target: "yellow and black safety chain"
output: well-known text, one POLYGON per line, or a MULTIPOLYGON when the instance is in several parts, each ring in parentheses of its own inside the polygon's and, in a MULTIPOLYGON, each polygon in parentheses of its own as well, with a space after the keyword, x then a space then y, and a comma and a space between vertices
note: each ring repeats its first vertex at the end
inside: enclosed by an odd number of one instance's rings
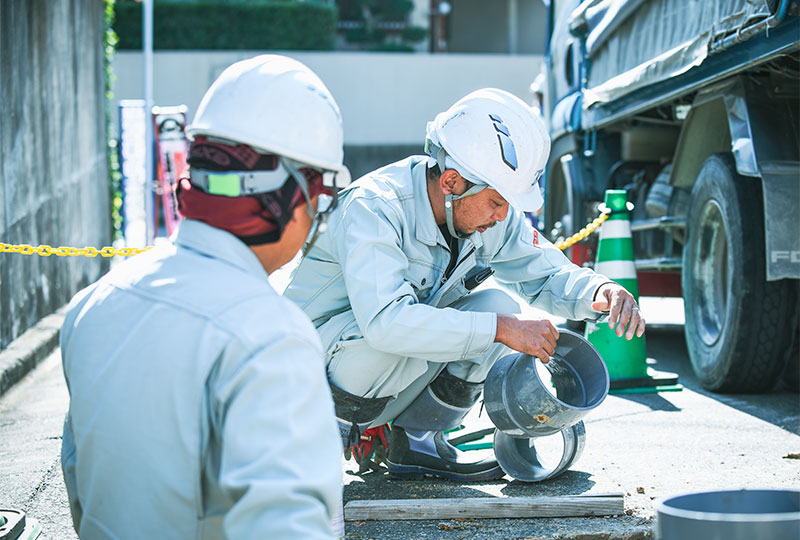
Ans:
POLYGON ((59 257, 71 256, 95 257, 99 256, 108 258, 116 255, 123 256, 132 256, 150 249, 154 246, 150 246, 143 248, 122 248, 104 247, 100 249, 92 247, 77 248, 62 246, 56 248, 46 245, 33 246, 28 244, 16 245, 0 243, 0 253, 16 253, 26 255, 31 255, 36 254, 44 257, 55 255, 59 257))
MULTIPOLYGON (((48 245, 33 246, 28 244, 16 245, 0 243, 0 253, 16 253, 26 255, 38 255, 47 257, 53 255, 60 257, 71 256, 98 257, 131 256, 149 250, 154 246, 140 248, 122 248, 104 247, 100 249, 92 247, 77 248, 61 246, 55 248, 48 245)), ((585 227, 568 238, 558 242, 554 245, 560 250, 564 250, 585 239, 589 236, 611 215, 604 212, 585 227)))
POLYGON ((555 246, 562 251, 581 241, 582 241, 592 234, 604 221, 608 219, 610 213, 603 212, 595 219, 592 222, 582 229, 568 238, 556 243, 555 246))

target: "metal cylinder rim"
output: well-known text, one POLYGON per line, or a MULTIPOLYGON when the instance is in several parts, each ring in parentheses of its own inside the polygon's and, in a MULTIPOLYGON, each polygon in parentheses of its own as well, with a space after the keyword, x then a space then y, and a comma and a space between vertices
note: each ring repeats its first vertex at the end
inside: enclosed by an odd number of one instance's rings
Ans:
POLYGON ((715 495, 721 496, 727 494, 733 495, 745 492, 752 494, 800 494, 799 490, 749 489, 740 490, 710 491, 704 492, 684 493, 663 499, 656 504, 657 515, 710 522, 725 522, 742 523, 749 522, 754 523, 788 521, 800 521, 800 510, 785 512, 755 513, 729 512, 711 512, 699 510, 688 510, 669 505, 670 501, 692 496, 715 495))
MULTIPOLYGON (((551 397, 559 404, 564 406, 569 409, 577 411, 589 411, 599 406, 606 398, 610 389, 610 379, 607 367, 601 356, 595 347, 587 340, 575 332, 565 329, 559 329, 559 340, 561 335, 568 335, 574 338, 579 338, 579 342, 589 346, 599 360, 599 364, 606 376, 605 388, 602 397, 593 405, 581 406, 577 406, 566 403, 548 390, 551 397)), ((538 370, 535 369, 534 371, 537 378, 544 388, 545 385, 540 376, 538 370)), ((533 358, 529 355, 524 355, 530 358, 533 358)))

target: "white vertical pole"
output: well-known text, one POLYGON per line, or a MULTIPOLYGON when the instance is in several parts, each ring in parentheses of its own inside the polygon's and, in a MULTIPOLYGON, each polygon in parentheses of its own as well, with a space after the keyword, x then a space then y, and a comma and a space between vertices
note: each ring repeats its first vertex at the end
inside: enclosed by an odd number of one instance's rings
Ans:
POLYGON ((145 122, 145 169, 146 173, 145 182, 145 212, 147 245, 153 245, 156 232, 154 228, 154 188, 153 144, 154 140, 152 115, 153 101, 153 0, 143 0, 143 48, 144 70, 145 122))
POLYGON ((518 0, 509 0, 508 7, 508 54, 517 54, 518 48, 518 0))

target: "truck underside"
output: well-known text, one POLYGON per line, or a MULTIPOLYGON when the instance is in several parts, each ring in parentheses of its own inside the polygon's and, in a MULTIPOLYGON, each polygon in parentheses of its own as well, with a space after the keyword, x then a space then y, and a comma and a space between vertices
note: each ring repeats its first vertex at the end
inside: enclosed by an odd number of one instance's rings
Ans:
MULTIPOLYGON (((758 4, 732 1, 727 13, 710 13, 679 8, 683 3, 667 0, 647 2, 617 0, 614 15, 626 20, 614 22, 594 13, 595 30, 588 25, 590 1, 571 13, 569 38, 555 23, 548 68, 558 77, 558 61, 566 61, 563 81, 549 81, 547 104, 553 144, 545 185, 544 232, 554 241, 571 235, 597 216, 606 189, 626 189, 634 208, 631 221, 641 295, 684 297, 687 343, 695 372, 706 387, 716 391, 761 391, 771 388, 783 369, 786 382, 797 388, 798 298, 800 279, 800 23, 797 4, 787 1, 758 4), (653 36, 653 51, 625 51, 660 26, 646 17, 661 17, 671 12, 673 36, 653 36), (625 66, 673 45, 677 39, 685 50, 673 47, 642 65, 625 66), (728 21, 703 34, 704 26, 716 16, 728 21)), ((571 248, 570 257, 579 265, 593 264, 597 238, 571 248)))

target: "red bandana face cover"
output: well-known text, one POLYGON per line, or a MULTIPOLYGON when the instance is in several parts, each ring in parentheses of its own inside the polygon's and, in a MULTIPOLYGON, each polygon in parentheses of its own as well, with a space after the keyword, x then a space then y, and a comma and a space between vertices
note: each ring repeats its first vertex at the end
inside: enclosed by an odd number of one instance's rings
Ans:
MULTIPOLYGON (((233 197, 209 194, 190 182, 188 167, 179 182, 177 191, 178 209, 185 218, 197 220, 231 233, 248 245, 270 244, 279 240, 296 207, 306 202, 302 189, 291 175, 280 188, 274 191, 247 196, 233 197)), ((199 135, 191 145, 188 162, 192 167, 212 171, 265 171, 277 169, 278 156, 260 154, 247 145, 229 145, 209 140, 199 135)), ((329 191, 323 187, 322 174, 310 168, 301 168, 301 172, 307 181, 309 199, 329 191)))

